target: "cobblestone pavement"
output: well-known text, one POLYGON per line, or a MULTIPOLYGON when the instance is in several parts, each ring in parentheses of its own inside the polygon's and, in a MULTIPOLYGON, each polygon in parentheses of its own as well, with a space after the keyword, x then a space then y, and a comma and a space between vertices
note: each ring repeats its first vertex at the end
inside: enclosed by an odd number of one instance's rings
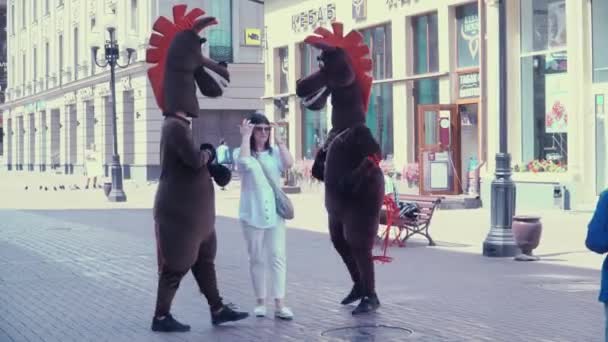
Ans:
MULTIPOLYGON (((288 301, 297 316, 293 322, 280 322, 270 318, 254 318, 221 327, 211 327, 207 308, 190 275, 186 277, 177 295, 173 312, 179 319, 192 325, 192 332, 176 335, 154 334, 149 329, 155 297, 156 265, 151 215, 150 209, 131 210, 0 211, 0 341, 367 341, 518 341, 559 342, 600 341, 603 327, 603 309, 596 300, 600 273, 596 270, 538 263, 518 263, 508 259, 488 259, 475 254, 450 251, 457 245, 439 242, 440 248, 427 247, 422 241, 410 242, 407 248, 392 248, 393 263, 377 265, 378 292, 383 305, 377 314, 359 318, 350 316, 351 307, 341 307, 338 303, 350 286, 345 269, 331 246, 327 234, 291 227, 288 232, 288 301), (348 335, 341 331, 326 332, 331 329, 357 325, 381 325, 411 329, 410 335, 385 328, 359 330, 348 335)), ((217 217, 219 245, 217 263, 222 296, 244 308, 251 309, 254 303, 249 277, 245 247, 239 226, 233 218, 217 217)))

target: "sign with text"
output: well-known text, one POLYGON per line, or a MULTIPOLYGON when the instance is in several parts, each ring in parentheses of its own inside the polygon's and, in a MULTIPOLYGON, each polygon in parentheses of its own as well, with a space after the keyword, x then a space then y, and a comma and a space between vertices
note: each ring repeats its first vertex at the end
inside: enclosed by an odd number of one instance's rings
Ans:
POLYGON ((459 90, 459 98, 463 98, 476 97, 480 96, 480 84, 479 73, 472 73, 468 74, 463 74, 458 76, 459 84, 458 88, 459 90))
POLYGON ((336 3, 330 3, 326 5, 318 7, 292 15, 292 30, 295 32, 302 32, 310 30, 320 26, 326 26, 330 23, 336 20, 336 3))
POLYGON ((245 45, 248 46, 260 46, 261 44, 261 30, 257 28, 246 28, 245 31, 245 45))
POLYGON ((367 13, 367 0, 352 0, 352 18, 356 20, 362 20, 366 19, 367 13))
POLYGON ((414 4, 419 2, 419 0, 384 0, 386 1, 386 5, 390 8, 389 9, 395 8, 401 6, 409 5, 414 4))

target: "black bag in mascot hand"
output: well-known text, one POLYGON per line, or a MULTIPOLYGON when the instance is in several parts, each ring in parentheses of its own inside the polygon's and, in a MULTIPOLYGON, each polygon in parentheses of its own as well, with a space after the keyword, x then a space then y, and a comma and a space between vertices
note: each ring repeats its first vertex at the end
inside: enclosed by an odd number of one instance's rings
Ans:
POLYGON ((209 151, 211 156, 207 163, 207 167, 212 177, 217 185, 221 187, 225 187, 229 183, 231 179, 231 173, 230 169, 221 164, 215 163, 216 157, 216 151, 212 144, 206 143, 200 144, 200 151, 205 150, 209 151))

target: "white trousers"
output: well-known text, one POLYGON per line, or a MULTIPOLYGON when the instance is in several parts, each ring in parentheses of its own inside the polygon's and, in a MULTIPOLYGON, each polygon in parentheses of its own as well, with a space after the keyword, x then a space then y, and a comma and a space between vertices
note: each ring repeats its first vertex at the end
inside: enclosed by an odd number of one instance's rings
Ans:
POLYGON ((248 251, 249 257, 250 273, 255 294, 257 299, 266 299, 266 271, 267 265, 270 270, 271 290, 272 299, 283 299, 285 295, 286 271, 286 257, 285 226, 284 222, 280 222, 276 227, 263 229, 253 227, 242 222, 241 223, 248 251))

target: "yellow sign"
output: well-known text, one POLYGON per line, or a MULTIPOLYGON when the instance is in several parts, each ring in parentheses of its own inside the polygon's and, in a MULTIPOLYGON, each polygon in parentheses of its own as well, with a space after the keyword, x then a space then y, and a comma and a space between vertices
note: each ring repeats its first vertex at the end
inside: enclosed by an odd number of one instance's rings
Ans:
POLYGON ((246 28, 245 31, 245 45, 248 46, 260 46, 261 44, 261 30, 256 28, 246 28))

